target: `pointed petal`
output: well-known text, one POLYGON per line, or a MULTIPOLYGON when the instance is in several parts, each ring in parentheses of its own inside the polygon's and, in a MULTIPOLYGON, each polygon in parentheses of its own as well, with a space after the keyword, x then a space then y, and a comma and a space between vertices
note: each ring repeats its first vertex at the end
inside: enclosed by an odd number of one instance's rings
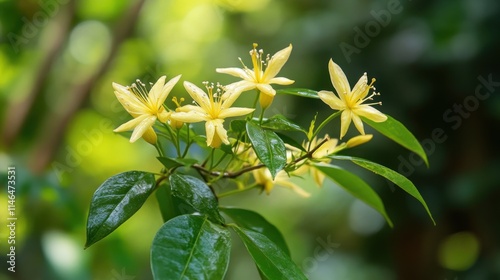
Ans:
POLYGON ((123 132, 132 130, 141 123, 144 119, 148 117, 148 115, 141 115, 121 125, 117 128, 112 131, 116 132, 123 132))
POLYGON ((136 141, 137 139, 141 138, 148 128, 151 128, 153 124, 154 124, 156 120, 156 116, 147 116, 145 119, 136 126, 131 136, 130 141, 132 143, 136 141))
POLYGON ((144 114, 145 111, 149 110, 147 106, 143 103, 126 87, 116 83, 111 83, 114 89, 114 93, 118 100, 127 111, 131 114, 135 114, 137 115, 144 114))
POLYGON ((226 91, 221 98, 223 100, 221 105, 221 109, 229 108, 236 100, 241 94, 242 92, 241 90, 237 90, 235 91, 226 91))
POLYGON ((156 100, 158 107, 164 103, 169 94, 172 89, 176 84, 179 80, 182 75, 178 75, 171 79, 162 87, 160 92, 158 96, 157 96, 152 100, 156 100))
POLYGON ((189 112, 193 111, 197 112, 201 114, 206 114, 206 112, 201 107, 194 105, 186 105, 176 108, 176 112, 189 112))
POLYGON ((231 144, 230 143, 228 139, 227 132, 223 126, 223 122, 221 121, 222 122, 217 122, 215 128, 216 126, 216 135, 218 135, 218 137, 222 142, 223 143, 227 145, 227 144, 231 144))
POLYGON ((332 59, 330 59, 328 67, 329 67, 330 78, 333 85, 336 91, 340 98, 344 100, 344 96, 350 93, 351 90, 350 87, 348 80, 340 66, 335 63, 334 63, 332 59))
POLYGON ((269 80, 275 77, 284 65, 288 59, 292 50, 292 45, 290 44, 289 46, 279 51, 275 54, 272 56, 264 73, 263 79, 264 81, 269 80))
POLYGON ((367 118, 375 122, 383 122, 387 120, 387 116, 376 109, 369 105, 357 105, 353 110, 354 113, 360 116, 366 117, 367 118))
POLYGON ((173 120, 189 123, 194 123, 207 120, 208 118, 206 115, 196 111, 192 111, 188 112, 176 112, 171 114, 170 118, 175 119, 173 120))
POLYGON ((244 80, 243 81, 239 81, 225 86, 226 90, 225 93, 221 96, 222 100, 223 100, 227 99, 230 95, 237 92, 241 93, 255 88, 256 84, 252 82, 244 80))
POLYGON ((234 108, 230 108, 224 109, 220 112, 218 117, 221 119, 224 119, 229 117, 233 117, 246 115, 254 111, 255 109, 250 108, 232 107, 234 108))
POLYGON ((333 92, 329 91, 321 91, 317 93, 319 94, 318 95, 322 101, 331 107, 332 109, 337 110, 344 110, 346 106, 344 102, 336 96, 333 92))
POLYGON ((271 85, 267 84, 257 84, 257 88, 264 94, 271 96, 275 96, 276 92, 271 85))
POLYGON ((238 77, 244 80, 253 80, 251 76, 248 73, 248 72, 243 69, 234 67, 230 67, 232 68, 217 68, 216 71, 218 73, 228 74, 233 76, 238 77))
POLYGON ((295 81, 284 77, 277 77, 269 80, 269 84, 287 85, 293 84, 294 82, 295 81))
POLYGON ((352 112, 349 110, 344 110, 341 115, 341 127, 340 140, 345 135, 350 125, 352 117, 351 118, 352 112))
POLYGON ((199 106, 203 108, 205 111, 209 111, 211 107, 210 105, 210 101, 207 94, 201 89, 195 85, 187 81, 184 81, 184 86, 186 90, 199 106))
POLYGON ((352 116, 352 120, 355 126, 360 133, 360 134, 364 135, 365 134, 364 129, 363 123, 361 119, 357 114, 353 113, 352 116))
POLYGON ((215 125, 213 121, 208 121, 205 123, 205 127, 207 140, 206 139, 207 146, 211 146, 212 143, 214 139, 213 140, 215 133, 215 125))
POLYGON ((281 173, 277 175, 277 176, 275 183, 283 187, 289 188, 298 194, 303 197, 309 197, 310 195, 309 193, 305 191, 301 188, 288 180, 290 179, 286 173, 281 173))
POLYGON ((350 100, 354 101, 355 102, 366 97, 368 93, 370 88, 367 83, 368 82, 367 75, 365 72, 358 81, 352 90, 350 100))
POLYGON ((167 76, 161 76, 157 81, 152 87, 150 91, 149 90, 148 98, 150 101, 152 106, 156 108, 158 108, 158 103, 161 104, 164 102, 159 102, 159 98, 162 94, 162 90, 165 83, 166 77, 167 76))

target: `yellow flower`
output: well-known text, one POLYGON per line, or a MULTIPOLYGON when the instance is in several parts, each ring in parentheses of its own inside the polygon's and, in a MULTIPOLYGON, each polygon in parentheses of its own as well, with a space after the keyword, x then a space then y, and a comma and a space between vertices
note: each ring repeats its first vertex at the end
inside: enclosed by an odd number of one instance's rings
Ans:
POLYGON ((242 61, 243 68, 218 68, 215 70, 219 73, 223 73, 238 77, 244 80, 228 85, 228 89, 233 88, 239 88, 243 91, 251 90, 256 88, 261 92, 260 97, 260 104, 262 108, 267 108, 272 102, 276 93, 276 92, 270 84, 289 85, 295 82, 294 81, 283 77, 275 77, 289 58, 292 48, 291 44, 286 48, 279 51, 271 57, 267 55, 264 62, 264 54, 262 49, 258 50, 256 49, 258 45, 254 43, 253 48, 250 53, 252 59, 253 69, 249 69, 242 61))
POLYGON ((161 122, 167 122, 169 113, 163 104, 171 90, 181 77, 181 75, 177 75, 165 84, 166 76, 161 76, 148 92, 145 85, 139 80, 130 86, 125 86, 115 83, 112 84, 116 97, 129 114, 134 118, 115 129, 114 132, 120 132, 134 130, 129 142, 134 142, 142 136, 148 142, 154 145, 157 141, 157 137, 152 127, 157 119, 161 122))
POLYGON ((207 140, 207 145, 214 148, 220 147, 221 143, 229 144, 227 133, 223 126, 224 119, 230 117, 240 116, 248 114, 256 109, 234 107, 230 107, 238 97, 241 91, 227 92, 226 99, 221 98, 222 91, 220 85, 217 91, 213 93, 214 86, 208 86, 208 83, 204 83, 209 93, 208 94, 190 82, 185 81, 184 86, 187 91, 194 100, 197 105, 186 105, 178 108, 177 112, 172 113, 171 118, 177 121, 191 123, 206 121, 205 125, 207 140))
MULTIPOLYGON (((326 141, 312 153, 312 159, 319 162, 328 163, 332 161, 328 156, 335 153, 339 150, 339 145, 337 147, 338 139, 330 139, 327 134, 323 139, 319 140, 315 137, 309 142, 302 143, 305 150, 310 150, 315 149, 320 142, 326 141)), ((310 173, 314 180, 318 186, 322 186, 325 176, 325 175, 315 168, 313 168, 308 164, 304 164, 305 160, 302 161, 297 164, 303 164, 298 169, 293 172, 296 174, 301 174, 310 173)), ((289 149, 294 153, 294 157, 299 158, 303 152, 299 149, 294 147, 288 146, 289 149)))
POLYGON ((384 122, 388 117, 370 105, 381 104, 381 102, 365 104, 362 104, 368 100, 372 100, 372 97, 380 94, 375 92, 371 95, 367 97, 368 93, 370 89, 376 89, 372 86, 375 81, 373 78, 371 84, 367 84, 367 74, 365 73, 351 90, 349 83, 344 73, 340 67, 331 60, 329 62, 329 70, 331 81, 338 95, 338 98, 332 91, 321 91, 318 93, 321 100, 335 110, 343 111, 341 115, 341 128, 340 139, 346 134, 352 120, 359 133, 364 134, 364 128, 360 116, 365 117, 375 122, 384 122))
POLYGON ((255 180, 257 184, 262 185, 267 194, 269 194, 276 184, 277 185, 288 188, 292 190, 298 194, 303 197, 308 197, 311 195, 305 191, 294 183, 290 182, 290 178, 287 173, 283 170, 279 171, 276 176, 274 180, 273 179, 271 173, 268 168, 260 168, 252 171, 255 180))

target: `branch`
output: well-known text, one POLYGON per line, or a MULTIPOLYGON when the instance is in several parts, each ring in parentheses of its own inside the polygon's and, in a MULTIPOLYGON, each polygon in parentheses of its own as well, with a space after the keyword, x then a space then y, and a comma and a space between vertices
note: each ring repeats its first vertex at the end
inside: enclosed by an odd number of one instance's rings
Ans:
MULTIPOLYGON (((264 163, 244 168, 236 172, 224 172, 224 173, 217 171, 212 171, 207 169, 201 165, 195 164, 191 166, 199 172, 216 177, 228 178, 233 179, 238 177, 248 172, 265 167, 264 163)), ((286 164, 286 166, 290 166, 296 164, 305 159, 310 159, 316 150, 320 148, 320 147, 329 140, 325 138, 317 145, 311 150, 302 156, 286 164)))

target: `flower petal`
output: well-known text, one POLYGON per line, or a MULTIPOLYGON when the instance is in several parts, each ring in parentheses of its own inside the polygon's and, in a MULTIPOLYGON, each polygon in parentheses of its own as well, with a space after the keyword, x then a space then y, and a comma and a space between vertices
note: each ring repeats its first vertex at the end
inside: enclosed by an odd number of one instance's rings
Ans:
POLYGON ((354 113, 360 116, 365 117, 375 122, 383 122, 387 120, 387 116, 376 109, 369 105, 357 105, 353 110, 354 113))
POLYGON ((257 88, 264 94, 271 96, 275 96, 276 92, 272 87, 271 85, 267 84, 257 84, 257 88))
POLYGON ((214 139, 213 140, 215 133, 215 125, 213 121, 208 121, 205 123, 205 127, 207 140, 206 139, 207 146, 211 146, 214 139))
POLYGON ((329 67, 330 78, 333 85, 339 96, 342 100, 345 100, 345 95, 349 94, 351 91, 349 83, 343 71, 340 67, 340 66, 335 63, 334 63, 332 59, 330 59, 328 67, 329 67))
POLYGON ((268 83, 270 84, 287 85, 293 84, 296 81, 283 77, 278 77, 270 79, 268 83))
POLYGON ((199 106, 203 108, 205 111, 209 111, 211 107, 210 105, 210 101, 207 94, 201 89, 195 85, 187 81, 184 81, 184 86, 186 90, 199 106))
POLYGON ((153 145, 155 145, 157 141, 157 136, 153 128, 151 127, 149 128, 148 128, 142 136, 143 139, 149 143, 153 145))
POLYGON ((337 110, 344 110, 346 107, 345 103, 334 94, 333 92, 329 91, 321 91, 317 93, 319 94, 318 95, 322 101, 331 107, 332 109, 337 110))
POLYGON ((364 130, 364 126, 362 121, 360 117, 357 114, 353 113, 352 116, 352 120, 355 126, 360 133, 360 134, 364 135, 365 134, 364 130))
POLYGON ((345 135, 350 125, 352 117, 352 112, 349 110, 344 110, 341 115, 341 127, 340 140, 345 135))
POLYGON ((263 81, 267 81, 275 77, 287 61, 289 57, 292 50, 292 45, 290 44, 289 46, 277 52, 277 53, 272 56, 264 73, 263 77, 263 81))
POLYGON ((367 75, 365 72, 358 81, 352 90, 350 99, 354 102, 356 102, 366 97, 369 91, 370 87, 367 83, 368 82, 367 75))
POLYGON ((141 115, 121 125, 117 128, 112 131, 116 132, 123 132, 132 130, 141 123, 144 119, 148 117, 148 115, 141 115))
POLYGON ((140 115, 144 113, 150 109, 142 102, 138 99, 136 95, 131 92, 128 88, 122 85, 115 83, 111 83, 115 91, 114 92, 118 100, 127 111, 128 112, 133 115, 140 115))
POLYGON ((146 118, 136 126, 131 136, 130 141, 132 143, 134 142, 143 136, 143 135, 148 129, 152 127, 156 120, 156 116, 146 116, 146 118))
POLYGON ((179 80, 182 75, 178 75, 168 81, 161 89, 158 95, 156 95, 154 100, 157 102, 158 107, 163 104, 168 96, 172 89, 176 84, 179 80))
POLYGON ((189 123, 194 123, 202 121, 208 120, 208 118, 206 114, 201 113, 197 111, 192 111, 188 112, 175 112, 171 114, 170 118, 175 119, 173 120, 189 123))
POLYGON ((162 104, 164 102, 159 102, 159 100, 158 100, 161 95, 163 86, 164 86, 166 78, 166 76, 161 76, 157 81, 152 87, 150 91, 149 90, 148 98, 154 108, 158 108, 158 103, 162 104))
POLYGON ((221 119, 224 119, 229 117, 233 117, 246 115, 254 111, 256 109, 249 108, 234 107, 230 108, 224 109, 220 112, 218 117, 221 119))
POLYGON ((225 86, 226 90, 220 99, 224 100, 228 98, 231 94, 239 92, 240 93, 253 89, 256 87, 256 83, 244 80, 242 80, 225 86))
POLYGON ((216 72, 219 73, 228 74, 233 76, 238 77, 244 80, 253 80, 251 76, 249 76, 248 72, 243 69, 234 67, 229 67, 231 68, 216 68, 216 72))

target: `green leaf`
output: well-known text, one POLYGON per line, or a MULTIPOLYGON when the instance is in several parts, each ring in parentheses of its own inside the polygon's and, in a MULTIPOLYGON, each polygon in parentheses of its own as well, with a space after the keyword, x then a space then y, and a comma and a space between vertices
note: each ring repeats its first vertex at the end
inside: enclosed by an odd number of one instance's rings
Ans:
POLYGON ((174 218, 166 222, 157 233, 153 241, 151 252, 151 266, 154 279, 223 279, 227 270, 229 261, 231 245, 230 233, 228 229, 210 222, 206 216, 187 215, 183 215, 174 218))
POLYGON ((87 248, 96 242, 107 236, 138 211, 155 188, 155 178, 152 173, 137 171, 129 171, 111 177, 104 182, 95 192, 92 198, 87 223, 87 240, 85 246, 87 248))
POLYGON ((228 207, 220 207, 220 210, 227 215, 238 225, 244 228, 252 230, 260 233, 266 236, 280 248, 284 252, 288 255, 290 255, 289 249, 283 236, 279 230, 275 226, 270 223, 262 216, 256 212, 244 209, 228 207))
POLYGON ((276 115, 272 117, 263 121, 262 123, 262 127, 274 130, 293 131, 297 131, 302 132, 307 135, 307 133, 303 128, 289 120, 285 117, 281 115, 276 115))
POLYGON ((214 222, 225 223, 219 212, 218 207, 218 203, 216 198, 207 184, 196 177, 174 173, 169 178, 173 197, 178 199, 175 207, 184 215, 186 210, 193 210, 200 213, 205 214, 214 222))
POLYGON ((302 145, 302 144, 299 143, 294 139, 284 134, 276 132, 278 133, 276 133, 283 141, 283 142, 292 146, 299 149, 304 152, 307 152, 302 145))
POLYGON ((160 186, 157 189, 155 193, 156 199, 157 199, 160 210, 160 212, 162 216, 163 222, 165 222, 171 219, 176 216, 176 212, 174 206, 173 198, 172 198, 170 186, 168 183, 165 183, 160 186))
POLYGON ((366 118, 361 117, 363 121, 382 134, 391 139, 402 146, 418 155, 424 160, 425 164, 429 167, 427 156, 422 146, 415 137, 405 126, 395 119, 388 115, 386 121, 377 123, 366 118))
POLYGON ((230 128, 232 132, 237 133, 241 133, 245 132, 246 128, 246 121, 244 120, 232 120, 230 124, 230 128))
POLYGON ((343 160, 349 160, 358 165, 374 173, 384 177, 400 187, 402 189, 415 198, 421 203, 427 212, 433 223, 436 224, 428 207, 425 201, 413 183, 408 179, 404 176, 384 166, 365 159, 355 157, 343 156, 335 156, 332 158, 343 160))
POLYGON ((189 167, 198 162, 197 160, 188 158, 177 158, 161 157, 157 157, 158 160, 168 169, 176 168, 177 167, 184 166, 189 167))
POLYGON ((291 259, 291 258, 266 236, 261 233, 251 230, 241 228, 233 224, 232 227, 241 239, 262 274, 268 279, 285 279, 289 280, 300 279, 307 279, 306 277, 298 267, 291 259))
POLYGON ((273 131, 265 130, 256 124, 249 121, 246 125, 246 130, 255 152, 260 161, 268 168, 271 173, 273 178, 275 177, 278 171, 282 170, 286 163, 286 149, 283 140, 276 135, 273 131))
POLYGON ((354 196, 367 204, 376 210, 383 215, 388 223, 391 227, 393 226, 392 222, 387 214, 384 206, 382 201, 376 192, 359 177, 339 167, 331 165, 315 165, 315 167, 322 172, 329 178, 354 196))
POLYGON ((313 90, 301 88, 289 88, 287 89, 282 89, 275 91, 279 94, 285 94, 299 96, 309 98, 319 99, 318 92, 313 90))

